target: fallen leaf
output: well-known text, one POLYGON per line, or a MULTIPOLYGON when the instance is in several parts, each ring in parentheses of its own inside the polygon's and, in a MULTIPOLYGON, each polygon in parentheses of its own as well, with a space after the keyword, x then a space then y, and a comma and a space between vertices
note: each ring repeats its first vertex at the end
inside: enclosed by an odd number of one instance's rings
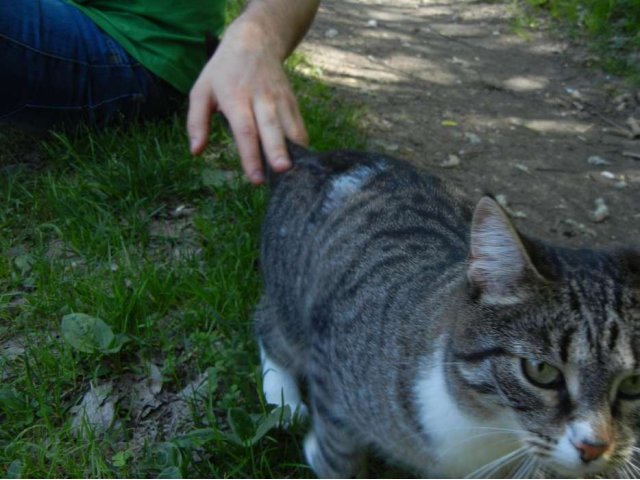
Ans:
POLYGON ((202 170, 201 177, 202 182, 205 187, 221 187, 229 184, 235 179, 237 175, 235 172, 231 171, 216 169, 208 169, 210 168, 202 170))
POLYGON ((109 352, 115 339, 115 336, 112 330, 103 320, 83 313, 73 313, 64 316, 61 325, 61 330, 62 338, 70 345, 74 348, 82 352, 89 353, 93 353, 97 351, 104 352, 109 352))
POLYGON ((111 382, 94 387, 91 385, 90 389, 84 396, 80 404, 70 410, 73 416, 71 424, 71 430, 74 435, 87 439, 88 429, 95 435, 99 435, 104 433, 113 425, 115 418, 115 405, 118 399, 111 395, 113 390, 113 386, 111 382))
POLYGON ((25 350, 25 344, 26 340, 22 337, 15 337, 9 339, 0 345, 0 357, 10 361, 14 360, 23 354, 25 350))
POLYGON ((15 460, 10 463, 7 469, 5 475, 4 473, 3 478, 10 479, 18 479, 22 478, 22 462, 19 460, 15 460))
POLYGON ((144 378, 140 381, 132 385, 132 412, 137 420, 146 417, 152 411, 161 405, 161 401, 158 397, 162 389, 162 377, 160 369, 153 363, 148 363, 149 372, 149 376, 144 378))

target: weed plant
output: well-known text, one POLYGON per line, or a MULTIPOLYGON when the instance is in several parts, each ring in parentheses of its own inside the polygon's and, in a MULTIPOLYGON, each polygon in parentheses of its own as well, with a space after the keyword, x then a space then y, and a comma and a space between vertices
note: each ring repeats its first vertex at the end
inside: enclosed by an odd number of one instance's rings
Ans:
POLYGON ((553 17, 566 23, 574 35, 580 35, 587 34, 592 40, 595 49, 601 56, 607 69, 613 72, 627 75, 640 82, 640 2, 636 0, 525 0, 530 5, 547 9, 553 17))

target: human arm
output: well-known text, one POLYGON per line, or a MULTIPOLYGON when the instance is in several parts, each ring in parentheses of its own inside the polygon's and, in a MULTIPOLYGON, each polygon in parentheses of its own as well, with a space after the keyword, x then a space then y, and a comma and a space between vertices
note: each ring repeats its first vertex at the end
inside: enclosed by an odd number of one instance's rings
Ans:
POLYGON ((191 153, 200 154, 206 146, 211 114, 215 111, 223 112, 228 120, 240 154, 243 170, 252 183, 260 184, 264 177, 261 164, 260 141, 268 162, 275 171, 280 172, 290 168, 284 137, 306 146, 307 136, 294 94, 283 70, 282 63, 302 39, 310 26, 319 5, 319 0, 252 0, 242 14, 228 27, 216 52, 203 69, 190 92, 187 124, 191 153))

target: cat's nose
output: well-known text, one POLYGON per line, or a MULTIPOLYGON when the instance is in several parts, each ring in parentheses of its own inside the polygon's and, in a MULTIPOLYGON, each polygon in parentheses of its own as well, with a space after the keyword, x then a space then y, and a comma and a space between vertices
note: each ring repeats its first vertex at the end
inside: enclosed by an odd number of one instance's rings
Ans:
POLYGON ((584 440, 572 445, 578 450, 581 460, 586 463, 590 462, 599 458, 608 450, 610 446, 608 442, 601 440, 584 440))

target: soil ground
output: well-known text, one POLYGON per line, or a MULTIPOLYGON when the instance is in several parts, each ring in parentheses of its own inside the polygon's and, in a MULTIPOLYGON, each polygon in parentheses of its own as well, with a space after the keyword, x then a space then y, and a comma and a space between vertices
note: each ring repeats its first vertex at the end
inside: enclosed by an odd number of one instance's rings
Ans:
POLYGON ((516 28, 516 8, 514 4, 452 0, 323 0, 316 22, 300 49, 308 55, 321 80, 333 86, 338 97, 363 106, 365 126, 369 139, 368 148, 420 164, 457 185, 476 201, 485 192, 503 196, 522 230, 553 241, 574 246, 637 243, 640 231, 640 138, 628 118, 640 119, 640 90, 597 69, 583 47, 567 42, 548 21, 534 30, 516 28), (597 222, 593 216, 597 205, 604 203, 608 210, 597 222))

